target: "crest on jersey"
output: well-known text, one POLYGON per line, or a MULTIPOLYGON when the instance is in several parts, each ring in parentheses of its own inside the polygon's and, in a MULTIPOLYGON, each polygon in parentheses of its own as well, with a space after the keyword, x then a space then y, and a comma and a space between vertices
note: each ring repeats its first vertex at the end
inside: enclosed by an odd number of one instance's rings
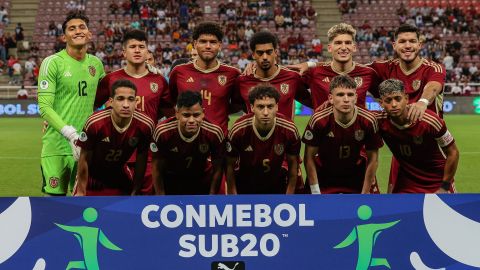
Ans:
POLYGON ((218 78, 218 83, 222 86, 224 86, 227 82, 227 77, 224 75, 219 75, 218 78))
POLYGON ((207 153, 209 149, 209 145, 207 144, 200 144, 199 147, 199 151, 203 154, 207 153))
POLYGON ((423 137, 421 136, 413 136, 413 142, 418 145, 423 143, 423 137))
POLYGON ((52 177, 49 179, 49 183, 50 187, 55 188, 58 186, 59 182, 59 178, 55 177, 52 177))
POLYGON ((285 95, 288 94, 289 90, 289 85, 284 83, 283 82, 280 86, 280 92, 285 95))
POLYGON ((157 93, 158 91, 158 84, 153 82, 150 83, 150 88, 152 92, 153 93, 157 93))
POLYGON ((138 144, 139 140, 137 137, 131 137, 128 142, 131 147, 134 147, 138 144))
POLYGON ((310 130, 306 130, 304 136, 305 139, 308 140, 312 140, 313 138, 313 134, 310 130))
POLYGON ((421 80, 414 80, 412 83, 412 87, 415 91, 419 90, 421 84, 421 80))
POLYGON ((226 142, 226 148, 227 152, 231 152, 232 151, 232 147, 230 143, 231 142, 226 142))
POLYGON ((357 86, 357 88, 360 88, 363 84, 363 78, 361 77, 355 77, 354 80, 357 86))
POLYGON ((278 155, 280 156, 281 155, 284 153, 284 145, 282 144, 278 144, 274 146, 274 152, 278 155))
POLYGON ((94 66, 90 66, 88 67, 90 75, 94 77, 96 73, 96 68, 94 66))
POLYGON ((88 138, 86 133, 85 132, 81 132, 79 138, 80 141, 83 142, 87 141, 88 138))
POLYGON ((154 153, 158 152, 158 148, 154 142, 153 141, 150 145, 150 150, 154 153))
POLYGON ((358 141, 360 141, 364 139, 365 133, 363 130, 356 130, 354 134, 355 139, 358 141))

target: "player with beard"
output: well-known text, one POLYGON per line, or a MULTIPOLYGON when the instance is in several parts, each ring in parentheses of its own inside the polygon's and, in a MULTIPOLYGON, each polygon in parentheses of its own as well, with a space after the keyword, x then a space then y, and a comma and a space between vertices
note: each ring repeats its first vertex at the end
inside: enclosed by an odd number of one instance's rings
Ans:
POLYGON ((455 192, 454 177, 457 168, 459 157, 459 152, 455 144, 455 140, 448 130, 443 119, 430 110, 425 111, 421 120, 413 122, 409 119, 408 96, 403 82, 396 79, 390 79, 380 83, 379 90, 381 104, 385 111, 377 115, 379 126, 380 134, 399 164, 397 181, 393 188, 392 193, 436 193, 455 192))
MULTIPOLYGON (((114 82, 120 79, 126 79, 132 81, 138 89, 136 99, 137 109, 143 112, 151 118, 155 124, 163 115, 170 116, 173 112, 173 104, 169 94, 168 84, 163 76, 149 71, 146 65, 146 61, 148 57, 147 38, 145 32, 138 30, 131 30, 125 33, 123 41, 123 54, 127 63, 126 67, 107 74, 102 80, 98 88, 94 106, 97 108, 104 104, 108 99, 109 94, 108 90, 110 89, 114 82)), ((151 173, 151 152, 148 159, 146 174, 145 172, 144 186, 141 191, 142 194, 153 194, 154 190, 151 173)), ((135 161, 135 153, 127 164, 130 170, 134 171, 135 161)))

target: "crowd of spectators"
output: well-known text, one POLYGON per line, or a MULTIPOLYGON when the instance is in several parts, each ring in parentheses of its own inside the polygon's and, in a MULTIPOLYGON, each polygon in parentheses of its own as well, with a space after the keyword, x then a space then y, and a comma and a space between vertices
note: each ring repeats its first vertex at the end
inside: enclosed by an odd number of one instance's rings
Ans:
MULTIPOLYGON (((421 6, 407 6, 402 1, 396 11, 399 24, 409 24, 417 26, 423 33, 421 38, 424 43, 420 53, 422 57, 444 64, 447 72, 447 82, 458 82, 462 84, 470 82, 480 82, 480 59, 478 55, 480 48, 480 43, 477 38, 480 34, 480 16, 473 2, 469 5, 462 8, 458 6, 446 5, 429 6, 425 4, 421 6)), ((367 19, 361 25, 357 25, 357 40, 364 51, 367 51, 372 60, 393 58, 394 54, 393 47, 394 27, 373 27, 367 19)), ((357 5, 355 0, 346 1, 342 0, 339 4, 339 8, 342 13, 354 13, 357 5)))

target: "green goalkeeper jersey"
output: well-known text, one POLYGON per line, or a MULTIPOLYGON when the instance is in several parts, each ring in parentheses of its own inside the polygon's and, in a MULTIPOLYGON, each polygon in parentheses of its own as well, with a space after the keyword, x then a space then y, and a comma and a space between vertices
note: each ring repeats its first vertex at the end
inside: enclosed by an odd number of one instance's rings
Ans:
POLYGON ((97 86, 100 80, 105 74, 102 62, 95 56, 87 54, 83 60, 79 61, 67 54, 66 49, 59 52, 44 59, 41 65, 38 81, 38 100, 41 117, 48 121, 49 125, 42 139, 43 146, 41 156, 44 157, 60 155, 70 155, 72 151, 67 140, 63 136, 59 131, 66 125, 71 125, 80 132, 87 119, 93 112, 93 106, 95 98, 97 86))

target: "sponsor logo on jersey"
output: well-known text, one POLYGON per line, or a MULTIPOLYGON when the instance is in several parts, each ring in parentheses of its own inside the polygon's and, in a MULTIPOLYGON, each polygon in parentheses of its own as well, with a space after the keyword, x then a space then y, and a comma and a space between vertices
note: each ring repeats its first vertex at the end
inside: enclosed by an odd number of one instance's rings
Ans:
POLYGON ((330 81, 329 77, 325 77, 322 81, 327 83, 331 82, 330 81))
POLYGON ((274 146, 274 152, 278 155, 280 156, 281 155, 284 153, 284 145, 282 144, 278 144, 274 146))
POLYGON ((415 91, 419 90, 421 84, 421 80, 414 80, 412 83, 412 87, 415 91))
POLYGON ((310 130, 306 130, 304 136, 304 137, 306 140, 310 140, 313 139, 313 134, 310 130))
POLYGON ((150 145, 150 150, 154 153, 158 152, 158 148, 155 143, 152 142, 150 145))
POLYGON ((194 83, 194 79, 191 77, 190 77, 185 81, 188 83, 194 83))
POLYGON ((209 145, 207 144, 200 144, 199 147, 199 151, 203 154, 207 153, 209 149, 209 145))
POLYGON ((226 148, 227 152, 231 152, 232 151, 232 147, 230 143, 231 142, 226 142, 226 148))
POLYGON ((245 270, 245 263, 242 261, 224 261, 220 262, 216 261, 218 262, 212 262, 211 265, 211 270, 245 270))
POLYGON ((356 130, 354 134, 355 139, 358 141, 360 141, 364 139, 365 133, 363 130, 356 130))
POLYGON ((357 88, 361 87, 363 84, 363 78, 361 77, 355 77, 354 80, 357 86, 357 88))
POLYGON ((90 75, 93 77, 94 77, 96 73, 96 68, 94 66, 90 66, 88 67, 90 75))
POLYGON ((423 143, 423 137, 421 136, 413 136, 413 142, 418 145, 423 143))
POLYGON ((42 80, 40 83, 40 88, 44 90, 48 88, 49 84, 47 80, 42 80))
POLYGON ((280 92, 286 95, 287 93, 288 95, 289 89, 289 85, 284 83, 283 82, 280 86, 280 92))
POLYGON ((247 152, 253 152, 253 149, 251 145, 250 144, 247 148, 246 147, 244 151, 247 152))
POLYGON ((139 140, 137 137, 131 137, 128 142, 131 147, 134 147, 138 144, 139 140))
POLYGON ((218 78, 218 83, 222 86, 224 86, 227 82, 227 77, 224 75, 219 75, 218 78))
POLYGON ((79 138, 80 141, 83 142, 87 141, 88 137, 86 133, 85 132, 81 132, 79 138))
POLYGON ((106 142, 109 143, 110 142, 109 137, 104 137, 106 138, 102 139, 102 142, 106 142))
POLYGON ((152 92, 152 93, 156 93, 158 92, 158 88, 159 88, 157 83, 151 82, 150 84, 150 88, 152 92))
POLYGON ((72 73, 71 75, 70 71, 66 71, 64 74, 64 77, 72 77, 72 73))
POLYGON ((50 187, 54 188, 58 187, 59 183, 59 178, 57 177, 52 177, 49 179, 49 183, 50 187))
POLYGON ((175 147, 169 150, 172 152, 178 152, 178 148, 177 147, 175 147))
POLYGON ((331 130, 327 135, 327 137, 329 137, 334 138, 334 134, 331 130))

